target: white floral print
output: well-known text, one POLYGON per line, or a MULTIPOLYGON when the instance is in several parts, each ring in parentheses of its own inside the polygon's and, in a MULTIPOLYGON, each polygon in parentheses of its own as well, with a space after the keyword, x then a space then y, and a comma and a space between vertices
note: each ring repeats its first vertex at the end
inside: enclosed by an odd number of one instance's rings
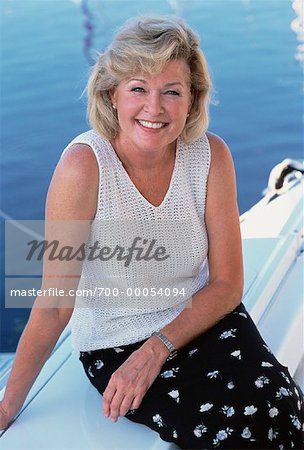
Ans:
POLYGON ((196 348, 197 349, 190 350, 188 353, 188 354, 190 357, 196 352, 197 352, 198 349, 196 348))
POLYGON ((293 415, 290 415, 291 420, 293 425, 299 430, 301 429, 301 424, 297 416, 293 415))
POLYGON ((230 337, 234 338, 236 337, 235 332, 236 334, 237 329, 231 329, 227 331, 224 331, 219 337, 219 339, 226 339, 230 337))
POLYGON ((176 373, 178 372, 179 368, 173 368, 170 370, 165 371, 160 374, 161 377, 164 378, 176 377, 176 373))
POLYGON ((299 399, 297 402, 297 407, 300 412, 301 410, 301 403, 299 399))
POLYGON ((240 360, 241 360, 241 352, 240 350, 236 350, 232 352, 231 351, 230 355, 240 360))
POLYGON ((280 387, 278 391, 276 393, 276 399, 281 399, 285 396, 291 396, 292 394, 290 390, 283 387, 280 387))
POLYGON ((235 410, 234 410, 233 406, 226 406, 226 405, 222 407, 221 410, 226 416, 226 417, 230 417, 234 415, 235 414, 235 410))
POLYGON ((214 371, 207 373, 207 377, 212 378, 217 378, 220 372, 218 370, 214 370, 214 371))
POLYGON ((248 318, 248 315, 246 313, 240 312, 236 312, 232 313, 240 316, 241 316, 245 318, 248 318))
POLYGON ((265 344, 263 344, 263 345, 267 351, 271 354, 273 354, 270 348, 265 344))
POLYGON ((169 392, 168 395, 172 397, 178 404, 179 402, 179 391, 177 390, 173 390, 169 392))
POLYGON ((202 404, 200 407, 200 412, 205 412, 210 410, 214 405, 210 403, 205 403, 207 404, 202 404))
POLYGON ((251 406, 246 406, 244 409, 244 415, 252 415, 257 412, 258 409, 253 405, 249 405, 251 406))
POLYGON ((94 376, 94 374, 92 372, 92 368, 93 367, 89 366, 88 371, 89 376, 93 378, 94 376))
POLYGON ((261 364, 262 367, 273 367, 273 364, 269 363, 271 362, 263 361, 261 364))
POLYGON ((225 440, 228 436, 228 434, 225 430, 221 430, 217 433, 216 437, 217 439, 221 441, 221 440, 225 440))
POLYGON ((228 436, 232 434, 233 430, 233 429, 227 427, 225 430, 219 430, 217 434, 215 439, 213 439, 213 446, 217 447, 218 445, 219 447, 220 442, 228 438, 228 436))
POLYGON ((250 439, 252 435, 252 434, 249 428, 247 427, 245 427, 242 432, 241 436, 245 439, 250 439))
POLYGON ((269 410, 269 414, 270 418, 273 418, 279 414, 279 410, 275 407, 273 407, 269 410))
POLYGON ((99 360, 96 360, 95 364, 96 368, 97 369, 101 369, 104 365, 103 361, 99 360))
POLYGON ((296 387, 294 387, 294 391, 298 398, 299 398, 299 393, 296 387))
POLYGON ((268 378, 264 376, 262 376, 258 377, 255 381, 255 385, 259 388, 263 388, 265 384, 269 384, 269 378, 268 378))
POLYGON ((207 427, 202 423, 198 425, 197 425, 193 431, 194 435, 197 437, 201 437, 203 433, 206 433, 207 431, 207 427))
POLYGON ((159 427, 163 427, 164 425, 164 424, 162 420, 162 416, 161 418, 160 414, 157 414, 153 416, 153 422, 155 422, 159 427))
POLYGON ((289 384, 290 384, 290 381, 286 374, 284 372, 280 372, 285 381, 289 384))
POLYGON ((278 434, 278 431, 273 430, 273 428, 270 428, 268 431, 268 438, 271 442, 272 441, 277 438, 278 434))
MULTIPOLYGON (((301 391, 296 389, 295 384, 286 369, 279 365, 273 356, 265 350, 261 341, 255 354, 255 348, 248 349, 243 334, 243 327, 252 322, 234 314, 231 321, 217 327, 212 335, 213 342, 207 347, 203 347, 206 341, 202 337, 202 348, 198 339, 191 345, 179 350, 180 359, 166 363, 161 370, 155 384, 154 398, 158 405, 155 409, 153 401, 143 412, 136 410, 129 410, 126 416, 137 422, 142 413, 147 425, 179 446, 182 441, 189 444, 187 448, 198 447, 202 449, 243 448, 247 447, 262 448, 274 447, 280 450, 295 448, 302 448, 299 444, 302 425, 301 418, 301 410, 303 403, 301 391), (185 442, 185 431, 190 442, 185 442)), ((109 375, 112 363, 108 355, 117 360, 125 359, 139 346, 132 344, 129 350, 127 345, 110 349, 103 349, 88 356, 88 352, 80 352, 81 361, 85 366, 86 373, 91 382, 96 385, 109 375)))

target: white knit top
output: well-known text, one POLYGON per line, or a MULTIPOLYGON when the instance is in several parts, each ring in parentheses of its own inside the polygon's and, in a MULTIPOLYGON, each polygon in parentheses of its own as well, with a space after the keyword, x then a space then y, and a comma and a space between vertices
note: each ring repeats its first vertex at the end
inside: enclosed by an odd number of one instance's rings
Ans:
POLYGON ((78 136, 65 148, 64 153, 72 144, 80 143, 89 145, 95 154, 99 168, 99 187, 97 211, 86 246, 87 252, 95 245, 94 256, 85 258, 71 321, 73 349, 80 351, 87 351, 124 345, 143 340, 169 323, 186 307, 191 307, 191 296, 208 283, 209 276, 207 255, 208 251, 208 240, 204 217, 207 183, 211 155, 209 142, 205 133, 192 144, 186 145, 178 138, 175 164, 170 184, 164 199, 159 206, 152 205, 138 190, 129 177, 110 142, 102 138, 92 129, 78 136))

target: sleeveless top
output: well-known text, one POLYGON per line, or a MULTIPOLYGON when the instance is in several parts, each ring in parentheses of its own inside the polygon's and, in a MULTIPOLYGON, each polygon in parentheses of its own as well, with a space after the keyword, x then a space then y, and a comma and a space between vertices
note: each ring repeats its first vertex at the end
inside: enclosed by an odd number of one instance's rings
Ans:
POLYGON ((147 338, 155 331, 159 330, 178 316, 185 307, 191 307, 191 296, 208 284, 209 276, 207 253, 208 253, 208 239, 205 221, 205 206, 208 176, 211 157, 210 145, 205 133, 189 146, 178 139, 177 143, 175 163, 169 188, 160 206, 153 206, 138 190, 129 177, 112 145, 92 129, 74 138, 65 149, 63 153, 74 143, 88 144, 95 154, 99 169, 99 186, 96 216, 92 223, 88 240, 86 244, 86 256, 83 261, 82 272, 76 296, 74 310, 71 318, 72 346, 76 351, 89 351, 134 343, 147 338))

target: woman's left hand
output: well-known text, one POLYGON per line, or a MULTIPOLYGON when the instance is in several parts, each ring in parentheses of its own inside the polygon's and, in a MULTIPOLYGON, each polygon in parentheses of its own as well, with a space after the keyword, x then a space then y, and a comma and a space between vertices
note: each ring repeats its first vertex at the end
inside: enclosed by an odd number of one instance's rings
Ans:
POLYGON ((144 396, 160 372, 162 366, 168 356, 168 352, 162 343, 157 344, 152 349, 148 339, 139 349, 132 353, 126 361, 113 373, 107 386, 103 394, 103 413, 106 417, 110 416, 112 421, 116 422, 119 416, 123 416, 131 409, 137 409, 140 405, 144 396), (158 347, 156 352, 155 347, 158 347))

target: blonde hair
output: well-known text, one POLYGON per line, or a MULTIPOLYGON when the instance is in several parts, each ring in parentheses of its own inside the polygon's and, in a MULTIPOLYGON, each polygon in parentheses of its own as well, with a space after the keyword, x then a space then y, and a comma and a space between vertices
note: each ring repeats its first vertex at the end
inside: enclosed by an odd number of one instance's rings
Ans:
POLYGON ((114 90, 122 80, 137 73, 155 74, 161 72, 165 64, 173 60, 183 59, 190 68, 190 87, 193 100, 192 106, 184 128, 181 134, 181 139, 186 143, 190 143, 197 139, 208 126, 209 121, 208 112, 211 88, 212 86, 206 60, 199 46, 199 38, 182 19, 169 16, 142 16, 127 21, 118 31, 113 41, 103 54, 99 54, 98 59, 92 69, 87 87, 88 101, 87 115, 91 126, 102 136, 110 140, 115 138, 119 130, 119 124, 111 103, 110 92, 114 90))

